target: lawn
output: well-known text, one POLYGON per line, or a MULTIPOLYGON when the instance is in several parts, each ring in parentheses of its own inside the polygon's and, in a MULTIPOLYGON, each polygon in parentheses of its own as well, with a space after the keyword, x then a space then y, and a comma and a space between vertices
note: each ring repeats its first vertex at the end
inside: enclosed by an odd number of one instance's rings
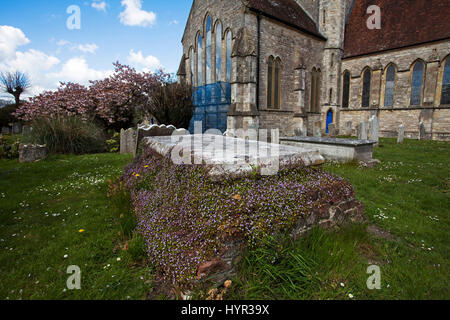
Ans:
POLYGON ((119 235, 123 228, 119 220, 123 219, 126 212, 126 200, 123 206, 107 197, 108 180, 120 175, 125 165, 130 161, 132 157, 113 154, 102 154, 83 156, 52 156, 41 162, 29 164, 18 164, 17 160, 0 160, 0 299, 144 299, 149 289, 151 276, 150 269, 145 264, 136 262, 127 252, 122 249, 127 239, 123 234, 119 235), (81 290, 67 290, 66 283, 68 278, 67 269, 70 265, 78 265, 81 270, 81 290))
POLYGON ((365 226, 351 226, 335 231, 314 230, 307 238, 296 243, 285 241, 281 246, 276 242, 249 252, 243 262, 240 274, 235 280, 234 290, 227 298, 236 299, 450 299, 449 263, 450 253, 450 143, 408 140, 402 145, 397 145, 395 139, 382 139, 380 147, 376 148, 374 157, 382 161, 376 168, 365 168, 356 164, 326 164, 325 170, 346 178, 354 185, 358 197, 366 206, 366 213, 372 226, 369 233, 365 226), (368 290, 366 283, 368 278, 367 269, 368 265, 378 265, 381 270, 382 290, 368 290))
MULTIPOLYGON (((253 249, 245 255, 239 273, 225 299, 450 299, 449 270, 450 144, 441 142, 423 142, 408 140, 402 145, 397 145, 393 139, 382 139, 380 147, 376 149, 375 156, 382 163, 374 168, 365 168, 356 164, 327 164, 324 169, 346 178, 354 185, 358 197, 366 206, 366 212, 372 226, 369 233, 366 226, 355 225, 336 230, 315 230, 305 238, 295 243, 289 240, 268 242, 266 246, 253 249), (382 290, 369 290, 366 285, 368 265, 376 264, 381 268, 382 290)), ((129 221, 129 208, 126 199, 107 198, 108 181, 120 175, 131 157, 113 154, 82 156, 51 156, 44 161, 31 164, 18 164, 17 160, 0 160, 0 299, 145 299, 152 286, 152 268, 140 259, 139 250, 132 250, 134 238, 129 234, 134 223, 129 221), (71 265, 79 266, 82 273, 82 290, 67 290, 67 269, 71 265)))

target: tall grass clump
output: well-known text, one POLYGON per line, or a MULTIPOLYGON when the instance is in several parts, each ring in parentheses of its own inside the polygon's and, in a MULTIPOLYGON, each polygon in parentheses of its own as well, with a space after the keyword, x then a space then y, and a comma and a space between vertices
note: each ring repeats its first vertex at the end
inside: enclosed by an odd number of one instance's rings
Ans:
POLYGON ((105 137, 103 130, 98 125, 93 122, 85 121, 79 116, 54 117, 56 118, 45 117, 34 120, 32 125, 33 129, 31 136, 31 140, 35 143, 46 145, 51 153, 64 154, 86 154, 104 152, 106 148, 105 137))

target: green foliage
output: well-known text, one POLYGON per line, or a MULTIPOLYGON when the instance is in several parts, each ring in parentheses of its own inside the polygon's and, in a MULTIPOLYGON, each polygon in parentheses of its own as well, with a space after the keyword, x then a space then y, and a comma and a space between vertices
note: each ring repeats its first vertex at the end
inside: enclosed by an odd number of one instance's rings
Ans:
POLYGON ((85 121, 80 116, 64 116, 66 117, 50 118, 45 117, 34 120, 32 125, 33 129, 31 134, 33 142, 39 144, 46 145, 51 153, 64 154, 82 154, 97 153, 105 151, 106 147, 105 140, 105 136, 101 128, 93 122, 85 121))
POLYGON ((115 153, 119 152, 120 148, 120 133, 116 132, 112 135, 111 139, 106 140, 107 147, 109 152, 111 153, 115 153))
POLYGON ((0 130, 1 128, 1 127, 8 126, 12 123, 17 121, 17 119, 11 114, 13 113, 17 110, 17 106, 14 104, 10 104, 12 105, 7 105, 2 108, 0 108, 0 130))
POLYGON ((7 135, 0 135, 0 160, 1 158, 10 159, 15 159, 19 157, 19 152, 20 140, 18 139, 12 139, 7 135))

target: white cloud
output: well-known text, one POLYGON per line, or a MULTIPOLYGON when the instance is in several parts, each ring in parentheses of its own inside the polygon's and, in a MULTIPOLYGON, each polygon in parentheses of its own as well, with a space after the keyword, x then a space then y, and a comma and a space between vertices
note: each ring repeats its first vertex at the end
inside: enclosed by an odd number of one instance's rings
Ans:
POLYGON ((127 26, 139 26, 143 27, 155 25, 156 21, 156 14, 151 11, 146 11, 142 10, 142 0, 122 0, 121 5, 125 7, 125 11, 121 12, 119 16, 121 23, 127 26))
POLYGON ((86 53, 90 53, 93 54, 97 51, 99 47, 94 43, 90 44, 81 45, 83 44, 81 44, 76 47, 79 51, 86 53))
POLYGON ((9 59, 14 57, 15 50, 20 46, 28 44, 30 41, 24 34, 20 29, 13 27, 4 25, 0 27, 0 61, 9 59))
POLYGON ((170 22, 169 21, 169 25, 178 25, 179 23, 179 21, 178 20, 174 20, 170 22))
POLYGON ((105 1, 94 0, 91 5, 91 6, 97 10, 106 12, 106 7, 107 5, 105 1))
POLYGON ((133 64, 142 68, 142 71, 147 72, 153 71, 157 69, 162 68, 162 66, 158 58, 155 57, 151 55, 149 55, 145 57, 142 53, 141 51, 136 52, 133 50, 131 50, 128 57, 128 61, 133 64))
POLYGON ((113 73, 109 70, 105 71, 101 71, 93 69, 89 67, 87 61, 83 58, 79 57, 75 57, 70 59, 64 64, 59 72, 50 73, 46 76, 53 81, 55 85, 61 81, 66 82, 73 82, 82 84, 86 85, 89 84, 89 80, 97 80, 102 79, 113 73))
POLYGON ((88 53, 95 54, 95 52, 100 48, 95 43, 79 44, 74 44, 70 42, 63 39, 57 42, 58 47, 63 47, 68 46, 73 52, 73 50, 77 50, 84 53, 88 53))

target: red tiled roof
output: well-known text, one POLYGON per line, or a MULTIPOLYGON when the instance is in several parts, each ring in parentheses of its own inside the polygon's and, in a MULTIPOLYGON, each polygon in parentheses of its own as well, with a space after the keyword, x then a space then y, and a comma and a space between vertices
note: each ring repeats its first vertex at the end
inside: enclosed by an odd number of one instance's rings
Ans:
POLYGON ((344 52, 344 58, 374 53, 386 50, 395 49, 428 42, 450 38, 450 0, 356 0, 356 1, 346 26, 344 52), (371 30, 367 28, 367 20, 370 16, 367 12, 367 8, 372 5, 378 5, 381 9, 381 30, 371 30))
POLYGON ((258 11, 267 16, 301 30, 305 32, 321 38, 325 38, 320 33, 315 22, 312 19, 294 0, 247 0, 247 6, 251 9, 258 11))

